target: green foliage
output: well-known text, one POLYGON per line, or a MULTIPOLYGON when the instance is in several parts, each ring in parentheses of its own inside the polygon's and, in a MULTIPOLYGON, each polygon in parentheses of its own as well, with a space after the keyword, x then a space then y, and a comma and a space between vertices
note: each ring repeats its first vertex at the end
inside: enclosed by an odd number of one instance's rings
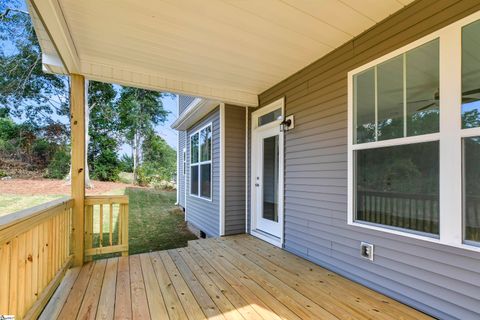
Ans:
POLYGON ((153 130, 153 126, 164 122, 168 116, 168 112, 163 108, 163 104, 161 100, 163 94, 159 92, 129 87, 123 87, 121 93, 118 107, 120 122, 120 128, 125 134, 128 141, 133 141, 136 135, 145 136, 153 130))
POLYGON ((70 165, 70 151, 65 148, 59 148, 54 154, 47 168, 47 172, 45 177, 55 179, 63 179, 68 174, 70 165))
POLYGON ((119 167, 120 171, 129 173, 133 173, 133 158, 130 156, 123 154, 119 161, 119 167))
POLYGON ((169 145, 168 145, 164 139, 152 132, 146 138, 143 145, 143 162, 144 166, 150 167, 153 171, 157 171, 157 175, 161 176, 162 180, 171 180, 176 172, 176 151, 169 145))
POLYGON ((92 171, 91 178, 102 181, 117 181, 119 178, 119 174, 120 172, 118 158, 116 152, 110 149, 106 149, 90 164, 94 169, 92 171))
POLYGON ((176 172, 176 153, 174 149, 168 145, 164 139, 152 132, 150 132, 145 139, 142 147, 143 159, 142 165, 138 168, 137 175, 137 182, 141 185, 145 185, 156 186, 162 189, 167 189, 170 187, 165 183, 171 181, 176 172))
POLYGON ((89 96, 88 101, 90 112, 89 131, 90 141, 88 151, 88 161, 92 179, 104 181, 117 181, 120 170, 120 165, 117 154, 119 137, 118 136, 118 115, 114 101, 116 96, 116 92, 112 84, 90 81, 88 88, 89 96))

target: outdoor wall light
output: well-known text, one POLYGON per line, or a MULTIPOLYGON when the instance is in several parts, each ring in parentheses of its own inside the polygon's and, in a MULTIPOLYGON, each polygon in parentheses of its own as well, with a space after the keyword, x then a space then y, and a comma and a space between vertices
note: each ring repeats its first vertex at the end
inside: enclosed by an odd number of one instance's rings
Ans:
POLYGON ((280 130, 281 132, 288 131, 294 128, 294 116, 292 115, 288 115, 280 124, 280 130))

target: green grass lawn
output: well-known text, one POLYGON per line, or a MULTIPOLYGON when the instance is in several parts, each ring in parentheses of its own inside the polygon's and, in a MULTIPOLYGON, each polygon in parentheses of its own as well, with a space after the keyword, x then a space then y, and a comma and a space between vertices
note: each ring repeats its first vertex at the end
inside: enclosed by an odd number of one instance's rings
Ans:
POLYGON ((22 195, 0 195, 0 216, 6 215, 15 212, 28 208, 51 201, 57 199, 64 197, 64 195, 34 195, 30 196, 22 195))
MULTIPOLYGON (((188 241, 196 238, 186 227, 184 220, 184 212, 175 206, 176 196, 176 191, 161 191, 152 189, 138 188, 128 188, 111 191, 109 194, 127 194, 129 197, 129 255, 134 254, 175 248, 187 246, 188 241)), ((9 195, 0 195, 0 215, 13 212, 63 197, 54 195, 41 196, 9 195)), ((109 217, 108 210, 104 208, 103 244, 108 246, 109 232, 109 228, 108 221, 109 217)), ((97 218, 94 225, 94 243, 99 241, 99 224, 97 218)), ((116 227, 112 235, 115 243, 119 232, 118 231, 116 227)), ((98 218, 99 209, 96 209, 95 214, 98 218)), ((116 222, 117 217, 114 214, 114 226, 116 222)))
POLYGON ((193 234, 189 232, 185 225, 183 211, 179 209, 175 206, 176 196, 176 191, 160 191, 149 189, 131 188, 127 188, 125 194, 129 195, 129 254, 133 254, 154 251, 176 248, 186 246, 188 241, 197 238, 193 234))

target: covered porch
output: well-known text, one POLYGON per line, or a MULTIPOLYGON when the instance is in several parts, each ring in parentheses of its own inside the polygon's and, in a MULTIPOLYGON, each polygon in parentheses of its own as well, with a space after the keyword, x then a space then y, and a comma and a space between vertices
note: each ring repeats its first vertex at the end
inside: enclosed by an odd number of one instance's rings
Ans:
POLYGON ((426 315, 298 257, 251 236, 241 235, 214 239, 189 241, 189 247, 89 262, 83 266, 70 269, 58 289, 41 315, 40 319, 204 319, 419 319, 430 319, 426 315))

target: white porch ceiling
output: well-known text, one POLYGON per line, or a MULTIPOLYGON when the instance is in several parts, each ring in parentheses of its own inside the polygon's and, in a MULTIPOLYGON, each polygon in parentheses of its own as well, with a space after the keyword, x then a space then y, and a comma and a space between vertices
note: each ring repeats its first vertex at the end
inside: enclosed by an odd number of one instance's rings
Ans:
POLYGON ((52 67, 52 46, 58 53, 57 61, 63 61, 65 72, 82 74, 91 79, 203 97, 236 104, 254 106, 258 104, 257 95, 323 56, 408 4, 411 0, 187 0, 31 0, 35 11, 33 15, 37 32, 41 34, 42 48, 48 48, 48 59, 43 59, 47 69, 54 72, 59 72, 58 66, 52 67))

